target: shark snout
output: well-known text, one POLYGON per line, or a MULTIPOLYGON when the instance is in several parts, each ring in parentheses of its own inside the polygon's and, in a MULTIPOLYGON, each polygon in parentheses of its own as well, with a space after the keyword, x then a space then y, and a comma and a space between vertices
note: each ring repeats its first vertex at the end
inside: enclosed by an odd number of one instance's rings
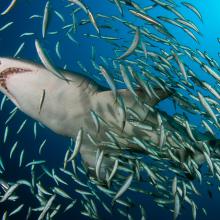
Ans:
MULTIPOLYGON (((18 92, 17 88, 19 85, 19 84, 23 79, 24 74, 28 73, 27 74, 32 72, 32 69, 30 65, 26 65, 26 63, 22 62, 22 61, 9 58, 0 57, 0 91, 13 101, 16 106, 18 106, 17 97, 17 92, 18 92)), ((23 84, 22 86, 25 88, 25 87, 23 84)))
POLYGON ((8 90, 7 87, 7 83, 6 83, 10 76, 15 75, 20 73, 31 72, 31 69, 26 67, 22 67, 20 63, 13 60, 14 59, 4 58, 0 58, 0 85, 2 89, 8 90))
POLYGON ((1 87, 2 87, 7 90, 7 87, 6 82, 9 77, 15 74, 27 72, 31 72, 30 71, 29 69, 25 69, 16 67, 7 67, 9 68, 4 68, 0 73, 0 83, 1 87))

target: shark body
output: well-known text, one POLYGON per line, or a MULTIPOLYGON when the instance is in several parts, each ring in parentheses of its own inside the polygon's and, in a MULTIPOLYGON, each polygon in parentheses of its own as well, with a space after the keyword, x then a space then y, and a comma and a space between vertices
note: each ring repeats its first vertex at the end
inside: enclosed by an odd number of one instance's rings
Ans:
MULTIPOLYGON (((97 146, 91 143, 88 137, 88 133, 97 140, 102 141, 108 140, 104 130, 96 131, 94 121, 91 116, 91 111, 95 112, 102 118, 107 121, 109 125, 119 131, 121 128, 122 116, 116 103, 113 95, 111 91, 101 91, 96 83, 76 73, 71 73, 66 71, 62 71, 63 76, 68 80, 66 81, 59 78, 42 66, 31 62, 7 58, 0 58, 0 91, 7 95, 10 100, 23 112, 34 119, 42 123, 56 133, 65 136, 75 139, 80 128, 83 128, 83 139, 80 151, 82 158, 91 170, 95 169, 97 158, 97 146)), ((157 117, 153 114, 149 114, 148 110, 144 109, 134 98, 127 89, 122 89, 117 92, 123 98, 126 106, 134 110, 144 120, 156 126, 157 122, 157 117)), ((126 123, 119 141, 129 148, 135 150, 135 146, 127 143, 122 135, 144 137, 156 145, 160 143, 160 135, 154 131, 141 132, 141 130, 136 128, 128 123, 126 123)), ((140 97, 145 100, 148 105, 152 107, 162 100, 170 96, 172 92, 159 89, 155 89, 160 99, 150 97, 145 94, 139 93, 140 97)), ((113 161, 105 155, 101 167, 101 176, 104 178, 106 174, 106 169, 112 166, 113 161)), ((186 152, 177 152, 180 158, 186 156, 186 152)), ((167 137, 167 141, 172 145, 176 145, 171 138, 167 137)), ((199 163, 204 160, 203 156, 198 153, 199 163)))

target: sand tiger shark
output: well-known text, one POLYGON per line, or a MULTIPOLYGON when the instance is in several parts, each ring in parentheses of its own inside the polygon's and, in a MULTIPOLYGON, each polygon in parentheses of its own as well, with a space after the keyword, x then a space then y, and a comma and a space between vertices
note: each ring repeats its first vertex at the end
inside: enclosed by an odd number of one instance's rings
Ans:
MULTIPOLYGON (((102 141, 106 140, 105 132, 101 129, 99 133, 97 133, 94 122, 91 116, 91 110, 95 112, 102 118, 107 121, 109 125, 119 130, 121 129, 121 115, 119 109, 115 103, 115 98, 112 91, 103 91, 100 86, 91 80, 79 74, 66 71, 60 71, 67 80, 59 78, 39 64, 34 63, 18 59, 6 58, 0 58, 0 91, 4 94, 23 112, 32 118, 40 122, 58 134, 75 139, 80 128, 83 128, 83 139, 80 149, 81 156, 85 163, 91 170, 95 170, 97 153, 97 146, 93 145, 87 135, 87 132, 97 140, 102 141)), ((127 89, 121 89, 117 91, 119 95, 123 97, 126 106, 137 112, 141 118, 152 125, 157 123, 156 115, 151 114, 145 109, 140 104, 131 94, 127 89)), ((144 137, 156 145, 159 144, 160 135, 155 130, 144 132, 136 128, 129 123, 126 123, 119 141, 126 141, 123 135, 144 137)), ((159 98, 151 97, 141 91, 137 91, 138 96, 146 102, 149 106, 154 107, 156 104, 172 95, 170 90, 165 91, 158 88, 154 88, 159 98)), ((101 176, 104 178, 107 169, 112 166, 112 160, 107 156, 104 157, 101 167, 101 176)), ((197 150, 194 156, 200 165, 204 160, 203 155, 197 150)), ((183 151, 175 153, 183 160, 187 157, 187 153, 183 151)), ((176 145, 168 135, 165 139, 172 145, 176 145)), ((127 143, 127 147, 135 150, 135 146, 127 143)))

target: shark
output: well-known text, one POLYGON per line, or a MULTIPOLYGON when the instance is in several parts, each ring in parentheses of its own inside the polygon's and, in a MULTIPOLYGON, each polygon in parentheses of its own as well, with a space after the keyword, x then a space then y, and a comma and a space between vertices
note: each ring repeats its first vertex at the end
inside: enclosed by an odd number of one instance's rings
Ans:
MULTIPOLYGON (((4 94, 23 112, 27 115, 43 124, 57 134, 76 139, 79 129, 83 129, 82 141, 79 151, 83 160, 89 169, 94 172, 97 161, 97 150, 99 146, 91 142, 91 137, 102 142, 107 141, 106 131, 110 127, 121 134, 117 139, 125 148, 134 151, 138 151, 137 145, 127 142, 125 137, 143 137, 158 147, 160 140, 160 134, 155 130, 143 131, 129 123, 125 123, 122 131, 121 126, 123 119, 120 109, 111 90, 105 90, 94 81, 78 73, 71 72, 64 70, 59 70, 66 80, 59 78, 42 65, 25 60, 4 57, 0 57, 0 91, 4 94), (91 115, 91 111, 95 112, 103 119, 107 122, 106 128, 96 132, 94 121, 91 115)), ((157 114, 152 112, 148 109, 143 107, 138 100, 133 97, 128 89, 120 89, 116 92, 123 98, 126 107, 138 113, 139 117, 146 123, 157 127, 157 114)), ((149 107, 154 107, 163 100, 173 95, 173 91, 168 89, 155 88, 157 97, 150 96, 139 89, 136 91, 140 100, 146 102, 149 107)), ((113 160, 108 155, 113 154, 115 150, 104 148, 104 154, 100 170, 100 175, 103 180, 106 176, 107 169, 112 168, 113 164, 113 160)), ((174 153, 183 163, 189 155, 194 158, 198 164, 202 164, 205 160, 203 154, 198 150, 189 153, 183 150, 179 150, 174 153)), ((172 146, 178 145, 168 134, 166 140, 172 146)), ((218 141, 212 139, 209 144, 216 145, 220 145, 218 141)), ((175 130, 175 126, 168 125, 166 125, 175 130)))

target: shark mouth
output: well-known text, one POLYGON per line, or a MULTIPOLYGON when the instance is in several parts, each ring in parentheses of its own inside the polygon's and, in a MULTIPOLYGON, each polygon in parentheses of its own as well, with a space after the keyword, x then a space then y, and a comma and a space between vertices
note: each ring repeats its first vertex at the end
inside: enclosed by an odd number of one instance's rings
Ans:
POLYGON ((8 80, 9 76, 11 76, 15 74, 23 73, 28 72, 32 72, 32 70, 30 69, 23 68, 13 67, 9 67, 11 68, 7 68, 0 72, 0 86, 6 90, 16 104, 18 104, 16 99, 14 95, 12 95, 7 87, 7 78, 8 80))
POLYGON ((30 69, 26 69, 22 68, 10 67, 12 68, 7 68, 1 72, 0 73, 0 86, 1 86, 8 91, 6 83, 6 81, 10 75, 13 75, 18 73, 31 72, 31 70, 30 69))

